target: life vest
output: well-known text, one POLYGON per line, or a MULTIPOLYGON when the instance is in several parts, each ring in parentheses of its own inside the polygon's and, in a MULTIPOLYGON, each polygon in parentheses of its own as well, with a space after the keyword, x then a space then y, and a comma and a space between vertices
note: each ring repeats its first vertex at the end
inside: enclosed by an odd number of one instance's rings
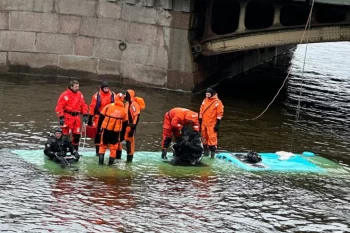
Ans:
POLYGON ((122 102, 118 103, 113 103, 109 105, 108 105, 102 110, 101 114, 105 115, 105 117, 102 123, 101 128, 116 132, 118 132, 122 131, 122 126, 124 121, 127 121, 127 115, 123 106, 122 102))
MULTIPOLYGON (((95 115, 100 113, 99 111, 101 104, 101 97, 99 91, 97 93, 97 98, 95 107, 94 112, 95 115)), ((111 95, 111 102, 109 103, 114 103, 114 97, 115 99, 114 94, 114 92, 112 92, 111 95)))

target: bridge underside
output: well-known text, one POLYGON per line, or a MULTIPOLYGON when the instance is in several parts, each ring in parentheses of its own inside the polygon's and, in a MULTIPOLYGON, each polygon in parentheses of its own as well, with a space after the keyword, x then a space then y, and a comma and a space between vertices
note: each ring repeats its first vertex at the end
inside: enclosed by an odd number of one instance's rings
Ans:
MULTIPOLYGON (((206 42, 202 44, 202 55, 210 55, 234 52, 245 50, 257 49, 261 48, 296 44, 300 43, 304 33, 304 30, 292 29, 286 30, 280 30, 267 33, 256 33, 249 35, 238 35, 235 37, 230 37, 212 40, 206 42)), ((329 27, 323 27, 317 28, 313 27, 310 31, 305 32, 303 43, 329 42, 344 41, 350 41, 350 26, 331 26, 329 27)))
MULTIPOLYGON (((200 9, 205 13, 203 20, 205 22, 202 26, 202 35, 201 39, 193 43, 195 53, 199 53, 205 56, 271 47, 276 47, 301 43, 306 23, 311 9, 311 3, 291 1, 261 1, 253 0, 249 1, 245 0, 236 1, 228 0, 217 1, 213 0, 208 0, 201 3, 200 9)), ((346 41, 350 41, 350 6, 323 4, 316 2, 312 10, 311 22, 311 26, 305 35, 303 43, 346 41)))

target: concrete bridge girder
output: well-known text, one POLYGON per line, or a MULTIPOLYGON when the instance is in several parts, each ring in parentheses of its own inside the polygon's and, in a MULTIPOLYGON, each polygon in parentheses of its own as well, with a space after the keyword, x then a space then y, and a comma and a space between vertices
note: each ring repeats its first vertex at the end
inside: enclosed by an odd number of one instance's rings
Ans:
MULTIPOLYGON (((202 55, 211 55, 234 52, 255 49, 296 44, 300 43, 304 32, 304 30, 296 29, 290 29, 288 30, 284 30, 256 33, 248 35, 244 34, 244 35, 213 40, 205 42, 202 46, 202 55)), ((325 42, 346 41, 350 41, 350 26, 331 26, 329 27, 311 28, 309 31, 305 32, 303 43, 308 42, 308 43, 325 42)))
MULTIPOLYGON (((237 0, 236 2, 240 8, 238 15, 236 19, 237 27, 235 31, 227 33, 227 32, 217 34, 213 29, 212 18, 218 17, 213 15, 215 0, 208 0, 206 24, 201 42, 201 55, 212 55, 216 54, 240 51, 251 49, 257 49, 265 47, 289 45, 300 43, 301 38, 305 27, 306 20, 309 14, 310 5, 302 2, 296 3, 292 1, 284 3, 273 1, 265 3, 270 5, 270 20, 271 24, 265 28, 256 28, 254 29, 247 27, 247 20, 252 20, 247 14, 248 8, 248 4, 252 2, 256 3, 262 2, 258 0, 237 0), (291 6, 296 6, 304 8, 304 17, 303 22, 295 25, 286 25, 281 22, 282 18, 283 10, 291 6)), ((316 16, 320 16, 319 10, 332 8, 332 5, 319 4, 314 7, 311 19, 311 30, 308 37, 303 41, 316 42, 342 41, 349 40, 348 31, 350 23, 350 8, 345 8, 347 10, 342 12, 344 16, 341 21, 332 22, 331 18, 329 22, 319 22, 316 16)), ((259 21, 257 16, 254 20, 259 21)), ((251 11, 249 16, 252 17, 251 11)))

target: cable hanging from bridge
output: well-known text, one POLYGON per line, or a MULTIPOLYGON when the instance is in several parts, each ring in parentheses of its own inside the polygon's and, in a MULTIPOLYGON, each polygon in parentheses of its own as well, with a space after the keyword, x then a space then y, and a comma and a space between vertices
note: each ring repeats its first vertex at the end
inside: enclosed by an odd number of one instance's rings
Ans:
MULTIPOLYGON (((253 118, 248 119, 238 120, 239 121, 244 121, 255 120, 261 117, 269 108, 273 103, 285 85, 286 81, 288 80, 291 73, 293 69, 293 67, 292 66, 289 70, 287 75, 282 84, 282 85, 272 100, 263 111, 261 114, 253 118)), ((306 40, 306 46, 303 65, 302 74, 301 84, 299 90, 299 96, 296 115, 296 120, 298 121, 300 113, 300 112, 301 92, 303 83, 306 60, 308 44, 308 37, 306 40)), ((315 0, 312 0, 311 6, 307 22, 306 23, 302 37, 299 44, 302 44, 304 40, 305 35, 309 30, 310 32, 312 14, 313 12, 314 4, 315 0)))

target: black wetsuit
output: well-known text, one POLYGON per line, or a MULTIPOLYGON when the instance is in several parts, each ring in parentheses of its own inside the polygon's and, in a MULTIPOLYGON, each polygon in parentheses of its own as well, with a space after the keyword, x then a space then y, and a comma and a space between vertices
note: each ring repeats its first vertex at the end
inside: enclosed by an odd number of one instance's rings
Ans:
POLYGON ((173 147, 174 151, 173 158, 171 162, 171 164, 178 165, 194 165, 199 164, 200 160, 201 160, 203 151, 203 147, 200 136, 199 132, 193 131, 185 131, 181 139, 174 144, 173 147))
POLYGON ((58 139, 54 136, 50 136, 45 144, 44 154, 50 158, 48 159, 50 159, 56 162, 64 162, 66 161, 70 163, 72 162, 76 162, 79 160, 80 156, 76 150, 74 148, 69 138, 68 137, 63 135, 60 139, 58 139), (67 152, 70 152, 71 156, 67 156, 67 152))

